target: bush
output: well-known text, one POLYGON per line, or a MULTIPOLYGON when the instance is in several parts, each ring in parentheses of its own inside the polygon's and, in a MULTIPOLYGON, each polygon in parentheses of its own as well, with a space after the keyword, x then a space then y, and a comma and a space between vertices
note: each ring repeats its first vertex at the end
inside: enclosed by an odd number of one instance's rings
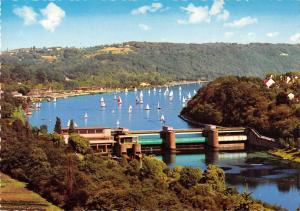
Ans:
POLYGON ((198 169, 190 167, 185 167, 181 170, 180 174, 180 178, 179 180, 180 184, 187 188, 193 187, 194 186, 200 181, 202 177, 202 173, 200 169, 198 169))
POLYGON ((71 134, 68 141, 69 145, 77 152, 82 154, 86 154, 88 152, 90 145, 89 147, 89 143, 88 139, 84 138, 85 137, 80 136, 77 134, 71 134))

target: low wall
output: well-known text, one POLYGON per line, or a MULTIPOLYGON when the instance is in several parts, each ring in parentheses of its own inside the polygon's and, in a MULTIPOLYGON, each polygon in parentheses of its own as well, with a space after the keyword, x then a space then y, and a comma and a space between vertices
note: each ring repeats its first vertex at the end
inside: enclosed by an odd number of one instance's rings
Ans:
POLYGON ((275 148, 280 147, 280 145, 275 139, 260 135, 257 131, 251 128, 246 128, 246 130, 245 131, 248 138, 248 145, 252 146, 256 146, 266 148, 275 148))

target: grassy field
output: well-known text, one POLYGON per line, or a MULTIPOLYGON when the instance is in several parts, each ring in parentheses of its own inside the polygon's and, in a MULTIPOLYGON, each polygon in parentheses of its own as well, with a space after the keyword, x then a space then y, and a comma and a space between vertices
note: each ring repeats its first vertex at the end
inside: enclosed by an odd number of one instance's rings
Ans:
POLYGON ((278 149, 270 151, 271 154, 282 158, 283 159, 289 160, 295 162, 300 163, 300 150, 296 149, 278 149))
POLYGON ((1 203, 0 209, 3 210, 39 210, 56 211, 61 210, 61 209, 53 205, 47 201, 39 195, 38 194, 31 191, 26 188, 26 183, 20 182, 9 177, 1 172, 0 173, 0 205, 1 203))

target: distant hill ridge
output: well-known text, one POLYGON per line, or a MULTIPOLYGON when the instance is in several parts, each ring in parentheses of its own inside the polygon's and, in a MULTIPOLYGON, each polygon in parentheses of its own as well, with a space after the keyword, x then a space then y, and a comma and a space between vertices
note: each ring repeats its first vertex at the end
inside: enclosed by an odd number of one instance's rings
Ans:
POLYGON ((35 76, 36 82, 42 83, 51 81, 64 82, 66 77, 78 85, 99 85, 108 86, 129 85, 134 86, 140 82, 144 81, 154 84, 160 84, 169 81, 180 80, 211 79, 224 75, 253 76, 263 77, 267 72, 287 72, 300 70, 300 44, 278 44, 256 43, 247 44, 225 43, 192 44, 140 42, 127 42, 122 44, 107 45, 85 48, 59 48, 61 47, 37 49, 33 48, 4 52, 1 56, 1 61, 4 65, 8 64, 22 68, 24 73, 18 75, 19 70, 15 71, 14 67, 7 67, 4 75, 11 79, 24 80, 33 80, 27 74, 35 76), (18 73, 12 73, 13 70, 18 73))

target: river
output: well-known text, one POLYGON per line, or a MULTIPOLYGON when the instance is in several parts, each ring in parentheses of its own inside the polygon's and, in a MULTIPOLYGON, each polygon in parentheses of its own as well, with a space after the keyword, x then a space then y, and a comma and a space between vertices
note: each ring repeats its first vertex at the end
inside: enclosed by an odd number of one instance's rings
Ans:
MULTIPOLYGON (((195 91, 202 87, 199 83, 168 87, 169 91, 173 91, 174 96, 170 97, 164 94, 166 88, 162 87, 161 93, 158 92, 160 88, 139 90, 137 92, 131 91, 127 93, 123 92, 116 93, 116 96, 120 96, 122 100, 122 104, 118 106, 117 102, 114 98, 115 94, 111 93, 99 94, 59 99, 55 102, 41 102, 41 109, 33 112, 29 119, 30 123, 34 126, 47 125, 49 130, 52 131, 54 127, 56 117, 60 117, 62 121, 62 126, 66 128, 68 120, 73 119, 78 126, 126 127, 132 130, 140 130, 161 129, 164 124, 169 125, 175 128, 186 128, 193 127, 178 117, 178 115, 183 106, 182 97, 186 98, 189 93, 193 95, 195 91), (136 104, 135 99, 141 95, 142 90, 144 104, 136 104), (105 100, 106 106, 105 108, 100 107, 100 100, 102 96, 105 100), (159 121, 163 114, 166 123, 159 121), (132 113, 128 112, 130 104, 132 107, 132 113), (145 110, 147 103, 151 110, 145 110), (159 102, 161 109, 156 109, 159 102)), ((300 206, 300 166, 283 161, 273 157, 263 152, 253 151, 242 151, 238 152, 229 152, 207 153, 201 152, 193 154, 183 154, 160 156, 156 156, 160 159, 164 161, 171 167, 177 165, 197 167, 205 169, 208 164, 214 164, 218 165, 226 171, 226 181, 228 185, 235 186, 240 192, 245 191, 251 192, 253 197, 260 200, 281 206, 289 210, 294 210, 300 206)), ((141 141, 151 141, 160 139, 154 136, 152 140, 147 137, 141 141)), ((203 137, 197 137, 193 136, 192 139, 196 138, 203 139, 203 137)))

